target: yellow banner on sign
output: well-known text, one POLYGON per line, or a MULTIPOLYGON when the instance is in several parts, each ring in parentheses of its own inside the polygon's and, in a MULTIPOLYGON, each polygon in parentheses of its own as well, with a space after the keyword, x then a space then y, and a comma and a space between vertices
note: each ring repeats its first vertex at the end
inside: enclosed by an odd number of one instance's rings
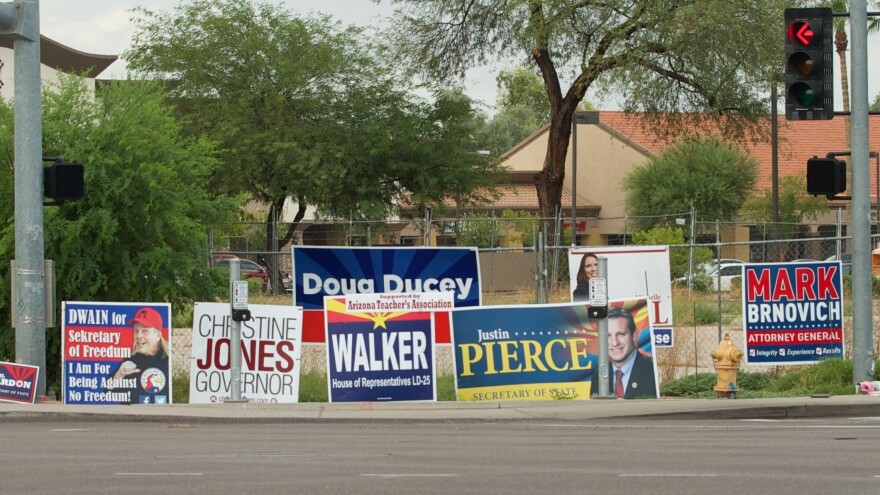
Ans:
POLYGON ((477 387, 458 390, 458 401, 487 401, 510 400, 543 400, 566 399, 590 399, 592 382, 564 382, 562 383, 541 383, 510 385, 490 387, 477 387))

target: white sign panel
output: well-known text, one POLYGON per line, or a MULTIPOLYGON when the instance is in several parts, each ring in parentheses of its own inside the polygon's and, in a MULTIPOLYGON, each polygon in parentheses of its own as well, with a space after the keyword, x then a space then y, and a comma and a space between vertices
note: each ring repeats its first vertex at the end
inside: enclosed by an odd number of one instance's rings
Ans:
POLYGON ((578 279, 579 268, 591 263, 582 263, 584 257, 601 256, 607 258, 607 296, 609 300, 647 299, 652 308, 654 321, 650 322, 651 326, 669 327, 673 324, 671 279, 668 246, 603 246, 589 247, 572 247, 569 253, 570 279, 573 302, 589 302, 589 296, 586 290, 581 290, 579 286, 587 285, 589 277, 582 276, 578 279), (584 293, 584 298, 577 297, 584 293))
MULTIPOLYGON (((302 308, 290 306, 258 305, 248 305, 252 315, 251 320, 241 322, 241 344, 242 358, 241 387, 242 398, 255 403, 298 403, 301 356, 302 330, 302 308)), ((226 401, 231 395, 231 351, 230 326, 231 322, 230 305, 222 303, 196 303, 194 308, 192 338, 192 360, 190 376, 190 403, 214 403, 226 401)))
POLYGON ((384 293, 350 294, 346 295, 346 312, 360 312, 407 313, 414 312, 447 311, 454 309, 455 292, 420 292, 418 293, 384 293))

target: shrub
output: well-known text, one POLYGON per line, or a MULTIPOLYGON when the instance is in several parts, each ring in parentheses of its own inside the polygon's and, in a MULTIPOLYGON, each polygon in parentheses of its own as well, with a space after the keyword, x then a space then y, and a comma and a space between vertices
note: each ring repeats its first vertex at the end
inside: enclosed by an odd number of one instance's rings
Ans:
POLYGON ((708 305, 706 304, 698 303, 694 305, 693 312, 693 316, 694 324, 699 325, 705 325, 717 322, 717 308, 708 305))
POLYGON ((667 382, 662 383, 661 388, 661 395, 675 397, 690 397, 705 396, 709 393, 714 394, 713 389, 716 382, 716 375, 711 373, 698 373, 698 374, 667 382))
POLYGON ((737 385, 740 390, 749 391, 762 391, 768 388, 775 378, 775 376, 769 373, 747 372, 739 372, 737 375, 737 385))

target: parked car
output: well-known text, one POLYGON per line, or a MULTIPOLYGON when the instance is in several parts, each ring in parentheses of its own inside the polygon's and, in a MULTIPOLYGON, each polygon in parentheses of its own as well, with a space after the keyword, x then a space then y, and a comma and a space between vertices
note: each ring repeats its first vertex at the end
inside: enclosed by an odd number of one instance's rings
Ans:
POLYGON ((741 279, 743 267, 744 263, 733 263, 731 264, 724 264, 714 270, 710 273, 708 275, 711 280, 711 285, 717 291, 720 286, 720 291, 725 292, 730 291, 733 287, 733 279, 741 279))
POLYGON ((700 265, 704 272, 709 273, 714 271, 719 265, 740 264, 745 264, 745 262, 741 260, 737 259, 726 258, 722 258, 718 260, 713 259, 700 265))
POLYGON ((238 256, 216 252, 213 256, 213 265, 228 268, 232 259, 240 259, 240 274, 244 279, 258 278, 262 280, 262 286, 266 291, 270 287, 268 270, 264 267, 253 261, 246 259, 236 257, 238 256))
MULTIPOLYGON (((695 282, 699 282, 699 286, 717 291, 719 286, 722 292, 726 292, 731 290, 733 286, 733 279, 741 278, 744 262, 738 263, 729 263, 711 267, 707 272, 699 273, 695 279, 695 282), (720 270, 720 278, 718 275, 720 270)), ((687 284, 688 276, 678 278, 673 281, 676 284, 687 284)))
MULTIPOLYGON (((701 264, 696 267, 695 272, 697 276, 714 274, 719 265, 745 264, 744 260, 723 258, 719 260, 712 260, 701 264)), ((690 274, 686 272, 685 276, 673 280, 673 282, 686 284, 690 274)))

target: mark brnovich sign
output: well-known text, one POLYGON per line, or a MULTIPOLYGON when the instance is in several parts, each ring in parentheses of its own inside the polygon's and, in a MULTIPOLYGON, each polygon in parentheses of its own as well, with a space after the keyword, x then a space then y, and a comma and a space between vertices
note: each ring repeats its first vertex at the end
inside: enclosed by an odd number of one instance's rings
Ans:
POLYGON ((743 270, 743 322, 747 364, 777 365, 800 364, 811 364, 823 359, 844 357, 843 328, 843 314, 841 262, 831 262, 745 264, 743 270))

